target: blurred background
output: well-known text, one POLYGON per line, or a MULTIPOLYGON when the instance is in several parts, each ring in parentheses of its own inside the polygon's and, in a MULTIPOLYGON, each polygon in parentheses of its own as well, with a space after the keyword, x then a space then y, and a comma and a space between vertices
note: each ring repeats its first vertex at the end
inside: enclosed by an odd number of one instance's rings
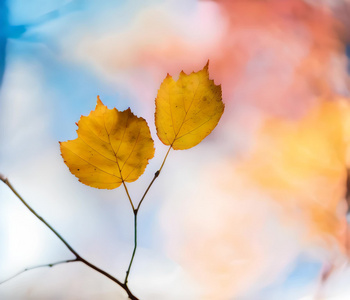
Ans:
MULTIPOLYGON (((346 193, 347 170, 349 166, 350 116, 349 92, 350 52, 350 1, 346 0, 166 0, 97 1, 89 0, 0 0, 0 173, 4 174, 28 203, 41 215, 85 258, 120 279, 124 278, 133 248, 133 214, 123 189, 99 190, 81 184, 69 171, 60 155, 58 142, 76 138, 76 122, 95 108, 97 94, 108 108, 128 109, 148 121, 156 148, 155 156, 139 180, 127 185, 132 197, 137 203, 160 165, 168 148, 157 139, 154 123, 154 101, 160 84, 167 74, 177 77, 181 70, 188 73, 202 69, 209 58, 209 77, 222 86, 225 112, 216 129, 198 146, 185 151, 172 151, 161 174, 150 191, 139 212, 139 244, 129 280, 130 289, 141 299, 274 300, 350 299, 350 269, 348 265, 348 237, 346 193)), ((5 185, 0 184, 0 282, 27 267, 74 258, 62 243, 20 203, 5 185)), ((78 262, 29 271, 0 286, 0 299, 10 300, 31 299, 128 299, 124 291, 111 281, 78 262)))

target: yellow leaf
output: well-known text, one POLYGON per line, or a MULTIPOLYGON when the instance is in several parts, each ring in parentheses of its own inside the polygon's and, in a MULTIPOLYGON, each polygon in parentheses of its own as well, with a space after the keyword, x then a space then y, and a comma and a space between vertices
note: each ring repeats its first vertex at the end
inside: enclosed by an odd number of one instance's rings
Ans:
POLYGON ((108 109, 101 101, 98 96, 96 109, 87 116, 82 116, 78 123, 77 139, 64 142, 60 142, 61 154, 70 171, 83 183, 94 188, 112 189, 116 188, 124 182, 132 182, 137 180, 143 173, 150 159, 154 157, 154 143, 151 137, 149 128, 145 120, 134 115, 129 109, 121 112, 116 109, 108 109))
POLYGON ((158 136, 161 141, 166 145, 170 145, 173 149, 178 150, 188 149, 195 146, 203 140, 215 128, 223 113, 224 107, 222 100, 221 86, 214 84, 213 80, 209 80, 208 67, 208 63, 202 70, 187 75, 182 71, 177 82, 168 74, 160 86, 156 100, 155 122, 158 136))

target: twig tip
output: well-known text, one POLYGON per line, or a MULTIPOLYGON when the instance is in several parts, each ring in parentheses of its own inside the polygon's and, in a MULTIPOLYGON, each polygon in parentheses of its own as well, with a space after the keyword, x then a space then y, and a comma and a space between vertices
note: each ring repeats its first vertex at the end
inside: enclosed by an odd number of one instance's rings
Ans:
POLYGON ((7 179, 4 175, 0 173, 0 180, 4 182, 5 184, 7 181, 7 179))

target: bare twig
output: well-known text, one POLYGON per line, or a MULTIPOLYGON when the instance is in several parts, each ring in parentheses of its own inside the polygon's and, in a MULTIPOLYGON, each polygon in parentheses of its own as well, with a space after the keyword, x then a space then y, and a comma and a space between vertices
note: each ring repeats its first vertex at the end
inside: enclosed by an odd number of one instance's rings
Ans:
MULTIPOLYGON (((138 298, 132 294, 128 287, 125 283, 123 283, 108 273, 94 265, 80 256, 60 234, 51 226, 39 215, 33 210, 19 194, 14 188, 6 177, 1 174, 0 175, 0 180, 4 182, 11 190, 17 197, 28 209, 33 214, 51 230, 65 245, 75 256, 77 258, 73 261, 79 261, 83 263, 92 269, 107 277, 108 278, 113 281, 125 290, 131 300, 138 300, 138 298)), ((7 281, 10 279, 6 280, 7 281)))
POLYGON ((72 259, 70 260, 58 261, 58 262, 47 264, 43 264, 30 267, 24 269, 10 277, 0 282, 0 284, 2 284, 18 276, 27 271, 28 271, 39 268, 50 267, 50 268, 60 264, 75 262, 80 261, 77 259, 72 259))
POLYGON ((137 247, 137 212, 134 211, 134 247, 132 255, 128 268, 126 272, 125 281, 124 279, 124 283, 126 286, 128 282, 128 278, 130 273, 131 268, 135 255, 137 247))

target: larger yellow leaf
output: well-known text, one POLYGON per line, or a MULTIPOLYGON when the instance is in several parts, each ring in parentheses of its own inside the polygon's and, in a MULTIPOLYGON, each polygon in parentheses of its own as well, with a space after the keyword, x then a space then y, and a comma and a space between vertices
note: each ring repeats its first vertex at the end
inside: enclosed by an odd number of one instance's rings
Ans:
POLYGON ((70 170, 81 182, 89 186, 98 188, 113 189, 121 185, 123 181, 128 182, 132 182, 138 179, 143 173, 150 159, 154 157, 154 143, 151 137, 149 128, 145 120, 134 115, 129 109, 121 112, 116 109, 108 109, 101 101, 98 96, 96 109, 87 116, 82 116, 78 123, 77 139, 64 142, 60 142, 61 154, 70 170))
POLYGON ((156 106, 155 121, 158 138, 166 145, 170 145, 173 149, 178 150, 188 149, 200 143, 215 128, 223 113, 224 109, 222 98, 221 86, 214 84, 213 80, 209 80, 208 67, 208 63, 201 71, 187 75, 182 71, 177 82, 168 74, 160 86, 156 100, 156 106))

